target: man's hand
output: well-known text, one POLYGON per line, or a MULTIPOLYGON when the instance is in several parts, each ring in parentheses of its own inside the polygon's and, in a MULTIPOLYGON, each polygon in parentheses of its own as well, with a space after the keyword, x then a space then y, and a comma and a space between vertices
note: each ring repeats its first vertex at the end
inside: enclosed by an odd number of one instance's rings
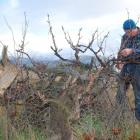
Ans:
POLYGON ((127 48, 123 49, 120 53, 120 55, 126 57, 131 54, 133 53, 133 49, 127 48))

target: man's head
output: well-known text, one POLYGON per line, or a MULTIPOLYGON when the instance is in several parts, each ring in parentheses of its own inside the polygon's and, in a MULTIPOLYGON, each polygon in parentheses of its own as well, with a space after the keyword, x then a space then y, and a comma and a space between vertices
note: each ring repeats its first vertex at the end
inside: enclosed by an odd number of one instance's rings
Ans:
POLYGON ((123 29, 126 30, 135 29, 136 27, 136 23, 131 19, 126 19, 128 20, 124 21, 123 25, 123 29))
POLYGON ((128 20, 124 21, 123 26, 123 28, 126 34, 127 35, 131 37, 131 36, 135 36, 138 32, 138 30, 135 22, 131 19, 126 19, 128 20))

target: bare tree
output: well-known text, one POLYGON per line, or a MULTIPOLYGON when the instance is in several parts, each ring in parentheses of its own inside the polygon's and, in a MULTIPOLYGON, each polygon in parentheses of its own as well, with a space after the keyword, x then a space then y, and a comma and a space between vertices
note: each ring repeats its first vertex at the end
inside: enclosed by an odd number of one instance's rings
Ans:
MULTIPOLYGON (((62 60, 63 61, 65 61, 80 65, 80 64, 84 64, 80 61, 80 55, 78 54, 82 53, 82 54, 86 53, 87 50, 90 50, 97 59, 103 68, 104 67, 107 65, 105 63, 99 55, 99 54, 101 51, 103 55, 103 44, 106 39, 107 38, 109 33, 106 34, 99 45, 97 47, 99 48, 96 52, 93 48, 93 43, 94 43, 96 38, 97 30, 93 33, 91 39, 87 45, 81 44, 80 45, 81 35, 82 28, 80 28, 78 34, 78 38, 76 44, 74 44, 68 32, 67 34, 66 32, 63 26, 62 25, 62 30, 64 34, 66 40, 70 47, 74 52, 75 60, 71 60, 63 57, 60 53, 61 50, 62 52, 62 49, 58 49, 58 47, 56 43, 54 34, 52 28, 52 27, 49 16, 48 14, 48 20, 49 28, 53 43, 53 47, 52 45, 51 48, 56 56, 62 60)), ((92 59, 90 64, 93 64, 93 60, 92 59)))

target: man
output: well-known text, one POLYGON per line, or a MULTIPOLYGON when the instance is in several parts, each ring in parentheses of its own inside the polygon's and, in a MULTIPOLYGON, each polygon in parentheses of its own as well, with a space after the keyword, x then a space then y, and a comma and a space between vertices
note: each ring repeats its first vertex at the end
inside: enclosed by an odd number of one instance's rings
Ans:
POLYGON ((124 102, 125 98, 125 94, 130 84, 132 84, 135 98, 135 115, 137 120, 140 121, 140 56, 139 58, 140 52, 140 30, 136 25, 136 23, 131 19, 127 19, 123 24, 123 28, 125 33, 122 38, 121 43, 120 52, 119 50, 118 57, 119 59, 126 60, 126 61, 121 61, 117 64, 117 68, 121 70, 119 77, 119 84, 118 91, 116 97, 117 101, 121 104, 124 102), (133 58, 133 62, 132 63, 129 59, 127 60, 127 58, 133 58))

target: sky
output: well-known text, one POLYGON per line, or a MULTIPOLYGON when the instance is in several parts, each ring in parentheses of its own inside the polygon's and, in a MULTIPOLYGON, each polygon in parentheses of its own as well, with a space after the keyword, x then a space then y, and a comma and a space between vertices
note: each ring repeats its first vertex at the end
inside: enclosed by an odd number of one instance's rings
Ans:
MULTIPOLYGON (((9 54, 14 54, 14 48, 17 49, 22 39, 22 35, 24 24, 24 14, 25 12, 28 24, 27 34, 25 42, 26 42, 25 51, 32 55, 37 56, 46 55, 52 57, 53 53, 50 47, 52 43, 51 37, 49 31, 49 27, 47 21, 47 15, 50 14, 50 19, 58 48, 63 49, 61 53, 65 56, 72 55, 72 51, 70 50, 68 45, 66 42, 64 35, 60 26, 64 26, 65 30, 69 33, 74 43, 76 43, 77 35, 80 28, 82 28, 81 36, 82 35, 81 43, 88 44, 89 40, 90 40, 92 35, 97 28, 100 35, 100 41, 103 37, 103 36, 109 32, 109 35, 105 43, 106 49, 106 54, 116 54, 119 48, 121 37, 123 34, 122 24, 128 17, 128 12, 130 18, 137 21, 140 16, 140 12, 139 8, 140 4, 140 0, 79 0, 0 0, 0 10, 1 8, 0 17, 0 40, 3 44, 8 45, 9 54), (16 43, 15 48, 14 45, 12 33, 13 31, 14 39, 16 43), (12 32, 9 28, 8 25, 12 28, 12 32)), ((137 25, 139 26, 139 21, 137 25)), ((1 44, 0 48, 2 48, 1 44)))

